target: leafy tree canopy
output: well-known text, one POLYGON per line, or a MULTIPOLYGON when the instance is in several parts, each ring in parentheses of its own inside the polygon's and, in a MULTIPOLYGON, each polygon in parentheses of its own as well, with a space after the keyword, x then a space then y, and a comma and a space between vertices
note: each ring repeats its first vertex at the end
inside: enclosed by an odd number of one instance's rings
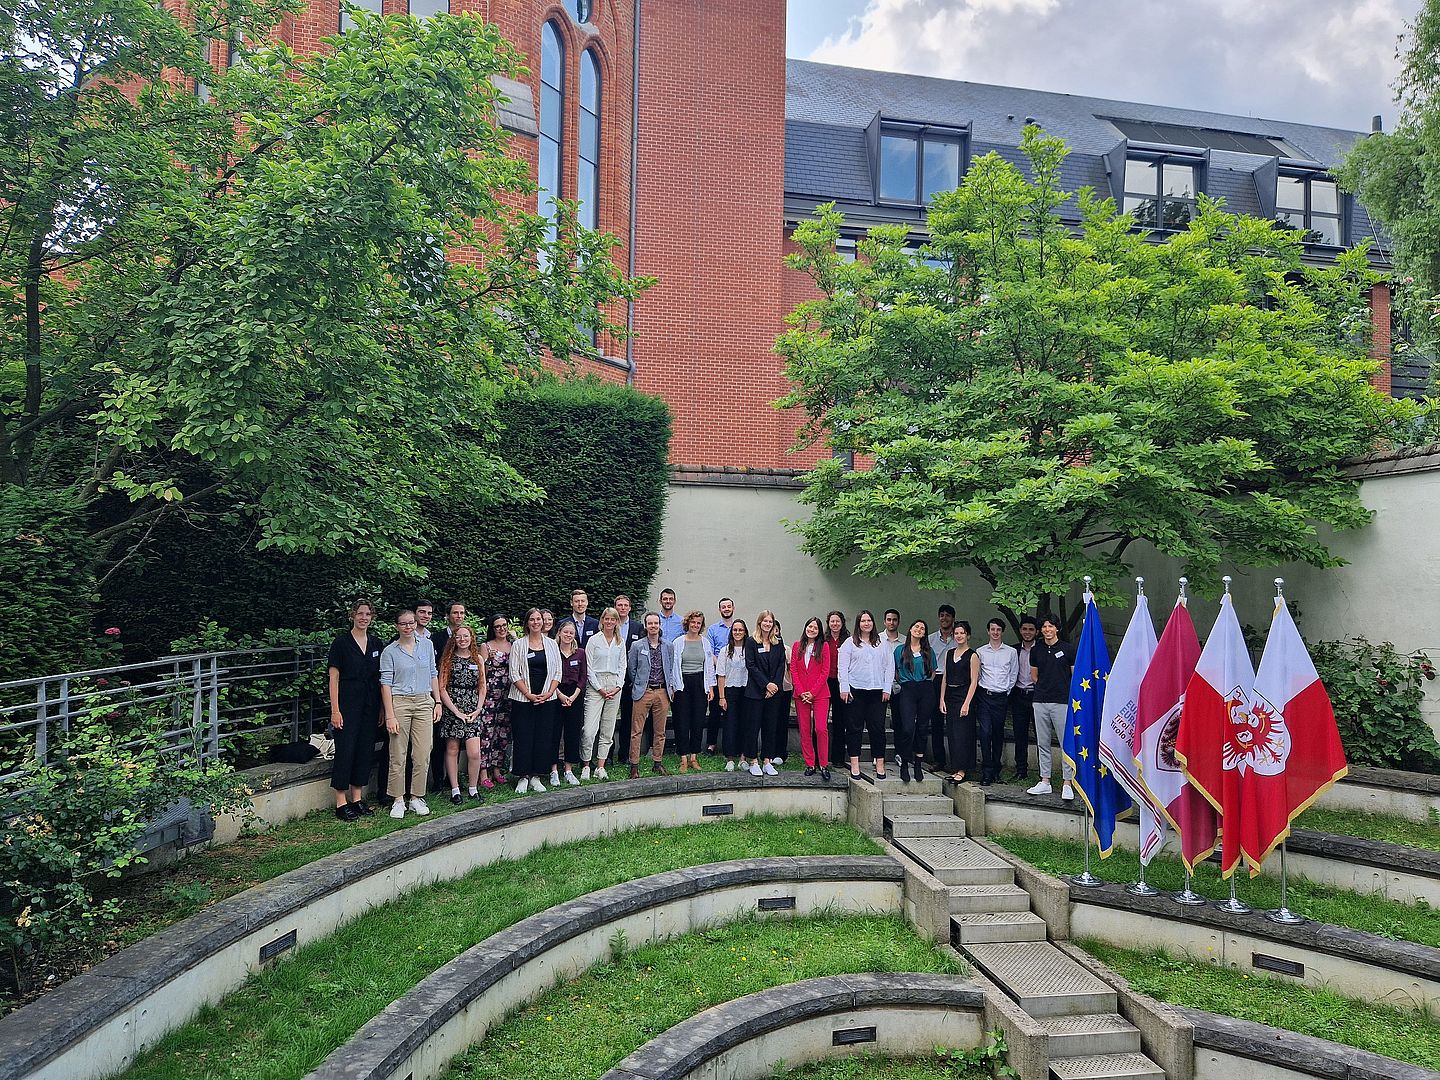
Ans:
POLYGON ((1401 42, 1402 71, 1394 87, 1401 112, 1393 133, 1375 135, 1357 142, 1336 174, 1347 189, 1357 193, 1369 212, 1384 224, 1393 245, 1392 253, 1398 283, 1397 302, 1419 344, 1433 344, 1440 335, 1440 0, 1426 0, 1401 42))
POLYGON ((297 0, 205 0, 187 24, 152 0, 17 0, 0 10, 0 260, 0 402, 0 485, 67 492, 94 511, 90 545, 104 573, 115 567, 162 515, 209 513, 258 518, 261 546, 288 552, 355 552, 387 570, 414 571, 423 543, 413 516, 421 495, 461 486, 470 498, 535 493, 493 450, 493 407, 502 388, 538 369, 543 355, 591 351, 591 332, 624 333, 606 320, 603 304, 635 294, 611 261, 612 238, 575 227, 573 207, 561 206, 556 227, 516 209, 533 186, 497 120, 494 76, 520 73, 514 50, 478 16, 384 17, 349 8, 350 30, 306 58, 268 41, 297 0), (230 49, 233 59, 218 76, 208 61, 230 49))
POLYGON ((1083 223, 1076 231, 1054 213, 1070 197, 1058 183, 1065 145, 1031 127, 1021 142, 1031 175, 991 153, 974 162, 959 190, 937 198, 929 214, 930 240, 915 253, 902 226, 874 228, 851 263, 835 252, 843 220, 831 205, 797 228, 791 265, 812 277, 821 295, 798 306, 777 346, 795 389, 779 404, 803 410, 809 420, 800 440, 856 454, 860 469, 831 458, 809 472, 803 498, 815 511, 799 528, 807 550, 830 569, 852 560, 863 575, 905 573, 924 588, 953 588, 960 568, 974 567, 1009 617, 1038 605, 1076 621, 1065 595, 1084 574, 1093 575, 1102 603, 1128 599, 1128 550, 1140 540, 1184 561, 1198 588, 1216 590, 1222 563, 1336 565, 1316 525, 1347 530, 1370 519, 1342 465, 1414 408, 1393 402, 1371 387, 1366 292, 1372 280, 1363 248, 1344 253, 1328 268, 1303 265, 1301 240, 1268 222, 1233 215, 1205 199, 1191 227, 1162 239, 1135 231, 1133 220, 1084 189, 1075 196, 1083 223))

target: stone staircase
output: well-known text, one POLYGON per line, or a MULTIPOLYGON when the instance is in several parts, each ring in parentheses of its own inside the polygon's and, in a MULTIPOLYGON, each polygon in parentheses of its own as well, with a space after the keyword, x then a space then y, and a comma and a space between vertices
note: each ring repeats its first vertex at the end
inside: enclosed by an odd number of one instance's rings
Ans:
POLYGON ((966 835, 965 821, 957 816, 937 777, 904 784, 889 776, 881 782, 867 777, 882 792, 884 832, 896 848, 944 884, 949 895, 952 945, 1047 1031, 1051 1074, 1053 1080, 1163 1080, 1165 1073, 1141 1051, 1140 1031, 1119 1015, 1116 991, 1047 941, 1046 923, 1030 909, 1029 895, 1015 883, 1012 866, 966 835))

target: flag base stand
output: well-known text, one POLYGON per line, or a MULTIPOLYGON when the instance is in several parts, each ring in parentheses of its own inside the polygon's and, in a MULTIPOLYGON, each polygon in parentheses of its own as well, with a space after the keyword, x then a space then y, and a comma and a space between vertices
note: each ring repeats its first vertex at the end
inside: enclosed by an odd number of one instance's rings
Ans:
POLYGON ((1090 870, 1090 856, 1088 838, 1092 834, 1091 814, 1089 803, 1085 803, 1085 830, 1082 840, 1084 855, 1084 864, 1082 873, 1069 877, 1071 882, 1083 888, 1098 888, 1105 884, 1103 880, 1093 875, 1090 870))
POLYGON ((1191 889, 1192 873, 1187 867, 1184 886, 1181 891, 1173 895, 1172 899, 1177 903, 1186 906, 1202 906, 1207 903, 1207 899, 1191 889))
POLYGON ((1160 890, 1150 885, 1144 881, 1142 880, 1126 885, 1124 891, 1128 894, 1138 896, 1155 896, 1160 895, 1160 890))
POLYGON ((1087 870, 1079 874, 1073 876, 1069 879, 1072 883, 1085 888, 1098 888, 1106 884, 1103 880, 1095 876, 1087 870))
POLYGON ((1266 918, 1277 923, 1291 925, 1302 923, 1306 921, 1304 917, 1296 914, 1286 907, 1282 907, 1276 910, 1266 912, 1266 918))
POLYGON ((1226 900, 1217 902, 1216 906, 1219 910, 1234 914, 1246 914, 1251 913, 1253 909, 1238 898, 1236 882, 1233 872, 1230 877, 1230 897, 1226 900))

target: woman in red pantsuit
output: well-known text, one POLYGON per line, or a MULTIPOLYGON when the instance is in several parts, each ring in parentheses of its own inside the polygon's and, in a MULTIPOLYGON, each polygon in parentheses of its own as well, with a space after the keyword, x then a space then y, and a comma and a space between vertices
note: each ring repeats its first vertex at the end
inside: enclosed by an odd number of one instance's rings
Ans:
POLYGON ((814 775, 818 769, 823 780, 830 780, 828 717, 830 690, 829 684, 833 653, 830 643, 825 640, 821 619, 812 617, 806 623, 800 637, 792 646, 791 673, 801 746, 806 776, 814 775))

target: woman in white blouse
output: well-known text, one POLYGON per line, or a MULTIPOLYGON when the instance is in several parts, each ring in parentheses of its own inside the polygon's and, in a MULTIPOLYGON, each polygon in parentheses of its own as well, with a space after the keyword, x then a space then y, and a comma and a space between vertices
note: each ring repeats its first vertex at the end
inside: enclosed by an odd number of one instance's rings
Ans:
POLYGON ((838 665, 838 681, 842 699, 847 705, 847 746, 852 780, 859 780, 862 732, 868 731, 876 779, 885 779, 885 703, 889 701, 894 678, 894 654, 877 630, 873 614, 868 610, 862 610, 856 620, 854 633, 841 647, 838 665))
POLYGON ((608 607, 601 613, 600 632, 591 636, 585 647, 587 662, 587 686, 581 744, 581 753, 584 765, 579 779, 588 781, 592 776, 599 781, 607 779, 606 765, 623 699, 627 665, 625 640, 618 634, 619 615, 615 607, 608 607))

